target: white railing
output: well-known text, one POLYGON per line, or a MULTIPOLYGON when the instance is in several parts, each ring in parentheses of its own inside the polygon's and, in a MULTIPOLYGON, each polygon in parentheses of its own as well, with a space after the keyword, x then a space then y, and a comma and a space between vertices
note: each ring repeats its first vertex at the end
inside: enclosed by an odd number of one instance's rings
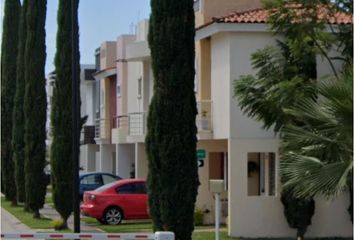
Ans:
POLYGON ((196 118, 196 124, 199 132, 207 131, 208 132, 212 132, 213 130, 212 113, 213 115, 212 108, 212 101, 210 100, 203 100, 197 102, 197 106, 198 114, 196 118))
POLYGON ((69 233, 65 234, 55 233, 31 233, 27 234, 25 233, 7 233, 1 234, 1 239, 109 239, 130 240, 134 240, 138 239, 141 240, 174 240, 174 232, 155 232, 157 233, 148 234, 128 233, 124 234, 114 233, 69 233))
POLYGON ((109 119, 96 119, 95 122, 95 138, 105 139, 110 137, 109 133, 110 127, 109 123, 109 119))
POLYGON ((138 112, 134 113, 129 113, 128 116, 128 135, 135 136, 140 136, 145 135, 147 126, 147 113, 145 112, 138 112))

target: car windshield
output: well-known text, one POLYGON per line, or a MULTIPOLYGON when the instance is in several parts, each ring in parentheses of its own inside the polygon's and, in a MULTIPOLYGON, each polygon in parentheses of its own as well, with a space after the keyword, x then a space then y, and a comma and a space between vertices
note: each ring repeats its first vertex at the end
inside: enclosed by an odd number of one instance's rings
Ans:
POLYGON ((116 184, 116 182, 112 182, 110 183, 109 183, 98 188, 93 191, 97 192, 102 192, 107 189, 116 184))

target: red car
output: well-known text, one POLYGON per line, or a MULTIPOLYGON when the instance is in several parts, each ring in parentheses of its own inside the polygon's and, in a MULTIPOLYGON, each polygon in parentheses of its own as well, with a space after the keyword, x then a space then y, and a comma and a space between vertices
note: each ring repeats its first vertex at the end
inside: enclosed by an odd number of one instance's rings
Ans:
POLYGON ((144 219, 149 218, 147 207, 147 201, 148 199, 145 180, 141 179, 123 179, 103 186, 93 191, 84 192, 83 203, 80 208, 83 215, 89 216, 97 219, 100 223, 112 225, 117 225, 124 219, 144 219))

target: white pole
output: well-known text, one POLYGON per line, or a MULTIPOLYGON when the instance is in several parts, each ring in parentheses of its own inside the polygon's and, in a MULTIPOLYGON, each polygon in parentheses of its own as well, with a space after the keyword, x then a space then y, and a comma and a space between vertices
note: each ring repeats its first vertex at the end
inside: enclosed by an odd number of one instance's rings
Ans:
POLYGON ((219 227, 220 225, 220 193, 215 193, 215 239, 218 240, 220 239, 219 227))

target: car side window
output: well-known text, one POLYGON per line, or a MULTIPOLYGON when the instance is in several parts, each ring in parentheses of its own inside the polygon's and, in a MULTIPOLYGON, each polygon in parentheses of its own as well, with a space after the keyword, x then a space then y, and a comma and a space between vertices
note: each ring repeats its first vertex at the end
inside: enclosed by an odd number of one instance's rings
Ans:
POLYGON ((109 175, 102 175, 104 185, 105 184, 106 184, 117 181, 118 180, 113 177, 109 175))
POLYGON ((119 187, 116 189, 117 193, 124 194, 146 194, 146 188, 145 184, 141 183, 130 183, 132 184, 127 184, 119 187))
POLYGON ((94 185, 98 184, 101 184, 102 180, 101 182, 101 176, 99 175, 90 175, 83 177, 83 179, 81 180, 81 184, 96 184, 94 185))
POLYGON ((136 189, 138 194, 146 194, 147 192, 146 186, 145 183, 138 183, 137 185, 137 189, 136 189))

